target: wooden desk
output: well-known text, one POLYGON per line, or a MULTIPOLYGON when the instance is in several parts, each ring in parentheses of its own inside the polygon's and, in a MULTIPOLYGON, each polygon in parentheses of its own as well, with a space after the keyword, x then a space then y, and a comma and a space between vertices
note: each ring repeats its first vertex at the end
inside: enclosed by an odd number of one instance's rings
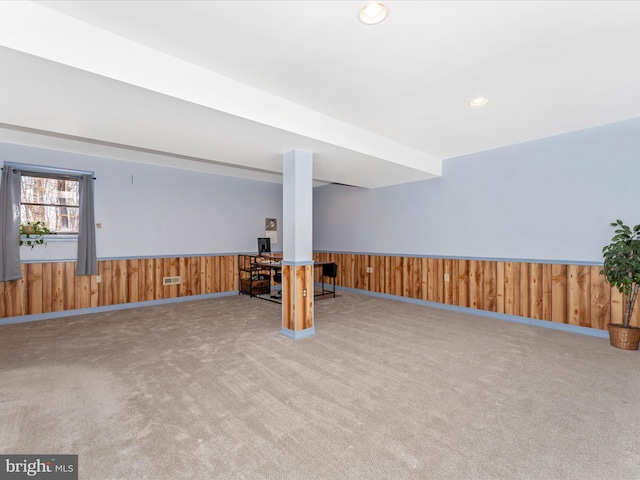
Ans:
MULTIPOLYGON (((239 255, 239 262, 240 281, 239 294, 249 294, 250 296, 278 303, 282 303, 281 296, 271 295, 273 284, 273 280, 274 274, 282 271, 282 255, 239 255), (268 275, 268 279, 262 277, 268 275)), ((334 283, 334 291, 324 289, 324 277, 323 275, 321 292, 313 295, 316 297, 332 294, 335 298, 335 280, 334 283)), ((335 262, 324 261, 314 262, 314 268, 321 268, 326 265, 334 264, 335 262)))

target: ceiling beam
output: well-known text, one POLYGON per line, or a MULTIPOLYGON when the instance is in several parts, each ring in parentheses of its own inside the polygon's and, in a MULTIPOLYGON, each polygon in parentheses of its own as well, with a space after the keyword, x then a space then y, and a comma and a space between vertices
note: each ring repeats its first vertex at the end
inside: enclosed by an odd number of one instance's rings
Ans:
MULTIPOLYGON (((32 2, 0 2, 0 45, 132 85, 316 140, 425 173, 430 177, 437 177, 442 175, 442 160, 428 154, 239 82, 209 70, 137 43, 32 2)), ((74 132, 58 132, 66 135, 74 132)))

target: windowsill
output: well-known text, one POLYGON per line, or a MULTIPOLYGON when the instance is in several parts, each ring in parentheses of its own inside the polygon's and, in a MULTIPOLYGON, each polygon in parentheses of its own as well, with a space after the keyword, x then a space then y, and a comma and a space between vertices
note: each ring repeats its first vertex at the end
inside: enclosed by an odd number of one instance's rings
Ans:
POLYGON ((54 235, 44 235, 43 238, 45 243, 68 242, 77 242, 78 236, 77 234, 58 234, 54 235))

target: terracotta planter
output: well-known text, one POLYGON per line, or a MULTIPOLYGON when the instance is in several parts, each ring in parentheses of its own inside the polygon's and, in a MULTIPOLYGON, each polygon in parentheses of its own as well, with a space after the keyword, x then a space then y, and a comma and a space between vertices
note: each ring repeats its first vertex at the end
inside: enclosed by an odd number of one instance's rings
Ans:
POLYGON ((22 229, 23 234, 28 234, 30 235, 35 234, 35 227, 31 225, 24 225, 23 224, 22 229))
POLYGON ((638 350, 638 346, 640 341, 640 328, 632 327, 625 327, 620 324, 609 324, 610 342, 611 345, 617 348, 628 350, 638 350))

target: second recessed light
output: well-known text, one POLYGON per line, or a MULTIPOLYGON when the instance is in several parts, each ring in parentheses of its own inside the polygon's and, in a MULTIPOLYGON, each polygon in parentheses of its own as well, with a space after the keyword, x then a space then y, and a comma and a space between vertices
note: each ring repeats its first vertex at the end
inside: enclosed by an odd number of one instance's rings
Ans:
POLYGON ((473 107, 479 107, 485 105, 490 101, 487 97, 477 97, 475 98, 469 102, 469 105, 473 107))
POLYGON ((360 20, 364 23, 368 25, 373 25, 381 22, 387 17, 388 13, 388 8, 381 2, 368 2, 361 7, 359 15, 360 20))

